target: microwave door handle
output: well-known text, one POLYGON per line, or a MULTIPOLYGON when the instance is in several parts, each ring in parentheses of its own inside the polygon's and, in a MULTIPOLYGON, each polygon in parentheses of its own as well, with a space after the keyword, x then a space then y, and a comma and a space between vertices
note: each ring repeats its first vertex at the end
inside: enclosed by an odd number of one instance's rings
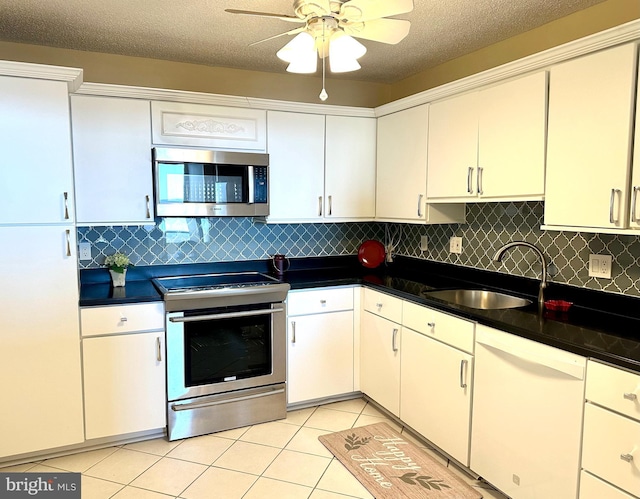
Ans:
POLYGON ((255 204, 255 179, 254 166, 248 166, 248 204, 255 204))

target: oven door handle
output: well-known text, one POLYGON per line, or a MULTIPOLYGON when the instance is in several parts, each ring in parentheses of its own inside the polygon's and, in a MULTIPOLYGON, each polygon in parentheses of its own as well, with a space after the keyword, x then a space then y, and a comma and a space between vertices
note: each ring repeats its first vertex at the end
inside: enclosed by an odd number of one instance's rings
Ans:
POLYGON ((233 318, 247 317, 273 314, 283 312, 285 308, 279 307, 278 308, 268 309, 253 310, 237 312, 203 315, 184 317, 170 317, 169 321, 176 323, 193 322, 233 318))
POLYGON ((190 410, 212 406, 226 404, 228 403, 244 401, 263 397, 273 395, 284 393, 285 389, 279 389, 275 390, 270 390, 265 392, 239 397, 232 397, 221 400, 202 402, 197 402, 178 404, 172 404, 171 409, 176 412, 179 411, 190 410))

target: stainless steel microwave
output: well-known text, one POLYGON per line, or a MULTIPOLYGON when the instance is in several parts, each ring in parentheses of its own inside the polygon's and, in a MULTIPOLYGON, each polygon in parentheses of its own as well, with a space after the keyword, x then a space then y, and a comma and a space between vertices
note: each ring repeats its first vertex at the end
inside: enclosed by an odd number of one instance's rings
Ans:
POLYGON ((269 154, 248 153, 180 148, 152 148, 154 182, 155 206, 156 216, 163 217, 257 216, 269 216, 268 178, 268 174, 269 154))

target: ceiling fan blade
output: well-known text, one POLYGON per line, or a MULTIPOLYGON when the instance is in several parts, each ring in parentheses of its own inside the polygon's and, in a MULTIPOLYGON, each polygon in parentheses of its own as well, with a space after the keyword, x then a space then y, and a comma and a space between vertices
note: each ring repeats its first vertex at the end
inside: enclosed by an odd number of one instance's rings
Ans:
POLYGON ((252 43, 247 46, 252 46, 274 39, 283 36, 288 35, 292 35, 297 34, 303 31, 305 31, 306 27, 301 27, 289 31, 272 36, 252 43))
POLYGON ((352 23, 339 23, 346 33, 356 38, 360 38, 390 44, 396 44, 406 37, 409 32, 411 24, 409 21, 396 19, 377 19, 372 21, 352 23))
POLYGON ((302 23, 306 20, 293 16, 285 15, 270 13, 251 11, 240 10, 234 9, 225 9, 226 12, 234 14, 248 15, 253 16, 271 18, 277 19, 289 22, 302 23))
POLYGON ((331 5, 330 0, 295 0, 294 5, 294 11, 296 15, 302 18, 314 17, 318 17, 331 14, 331 5))
POLYGON ((413 0, 351 0, 342 4, 339 16, 340 19, 347 19, 352 22, 360 22, 382 18, 410 12, 414 9, 413 0))

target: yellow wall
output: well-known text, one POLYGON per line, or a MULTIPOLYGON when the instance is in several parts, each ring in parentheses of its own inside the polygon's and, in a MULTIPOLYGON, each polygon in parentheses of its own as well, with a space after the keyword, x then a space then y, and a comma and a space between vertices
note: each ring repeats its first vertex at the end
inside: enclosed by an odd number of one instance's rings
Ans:
MULTIPOLYGON (((320 103, 318 97, 321 87, 321 79, 315 76, 294 75, 286 73, 270 73, 183 63, 6 42, 0 42, 0 59, 82 68, 84 81, 180 90, 314 103, 320 103)), ((342 79, 327 79, 327 89, 330 95, 329 104, 369 107, 373 107, 447 83, 603 30, 640 18, 640 0, 608 0, 592 7, 422 72, 391 85, 342 79)))

